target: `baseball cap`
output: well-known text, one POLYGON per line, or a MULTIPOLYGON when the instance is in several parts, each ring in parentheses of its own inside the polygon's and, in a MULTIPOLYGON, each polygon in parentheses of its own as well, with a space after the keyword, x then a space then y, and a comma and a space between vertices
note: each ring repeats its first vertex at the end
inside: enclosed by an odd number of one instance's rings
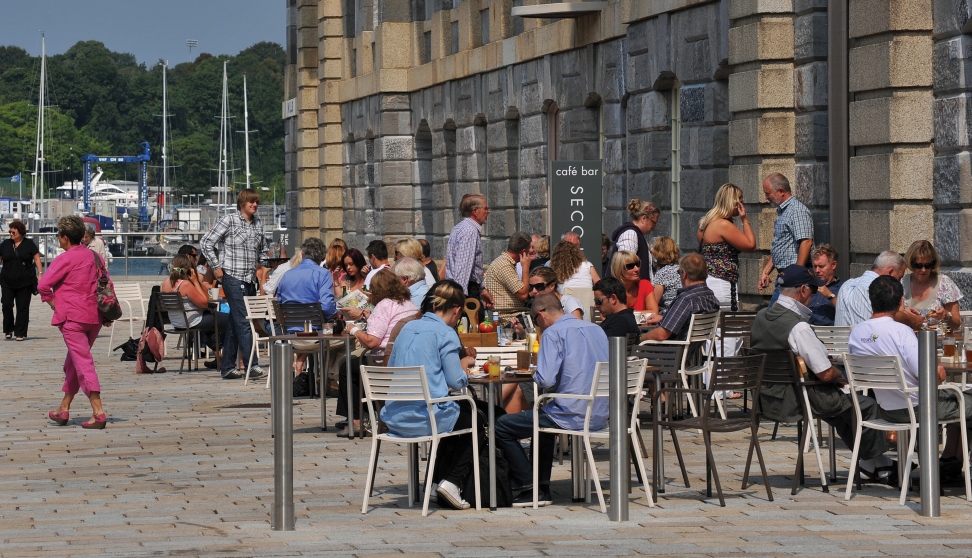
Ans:
POLYGON ((822 280, 813 275, 806 267, 797 264, 793 264, 782 270, 781 274, 782 280, 781 287, 786 288, 798 287, 804 285, 809 285, 819 287, 825 284, 822 280))

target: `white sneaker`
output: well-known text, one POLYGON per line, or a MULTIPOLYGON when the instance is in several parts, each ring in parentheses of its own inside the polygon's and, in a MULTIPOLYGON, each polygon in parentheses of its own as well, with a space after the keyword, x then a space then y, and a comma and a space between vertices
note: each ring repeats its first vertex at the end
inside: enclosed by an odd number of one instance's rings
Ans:
POLYGON ((441 480, 436 489, 436 492, 440 505, 446 503, 453 508, 459 510, 470 509, 470 504, 462 498, 459 488, 452 482, 445 480, 441 480))

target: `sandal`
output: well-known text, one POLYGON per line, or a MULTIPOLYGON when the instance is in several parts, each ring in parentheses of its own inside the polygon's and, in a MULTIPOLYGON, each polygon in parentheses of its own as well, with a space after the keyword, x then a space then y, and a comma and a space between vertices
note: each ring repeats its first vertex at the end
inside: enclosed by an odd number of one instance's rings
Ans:
POLYGON ((6 333, 5 335, 5 339, 9 340, 10 339, 14 336, 10 333, 6 333))
POLYGON ((25 340, 25 338, 23 337, 18 337, 17 336, 16 341, 21 342, 25 340))

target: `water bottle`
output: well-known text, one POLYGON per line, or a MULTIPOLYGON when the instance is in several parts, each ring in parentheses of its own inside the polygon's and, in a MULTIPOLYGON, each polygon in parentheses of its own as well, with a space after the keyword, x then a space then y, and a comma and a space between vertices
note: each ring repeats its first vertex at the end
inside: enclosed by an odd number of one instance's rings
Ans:
POLYGON ((495 329, 497 336, 497 345, 502 345, 502 332, 501 321, 500 323, 498 312, 494 311, 492 314, 492 319, 495 329))

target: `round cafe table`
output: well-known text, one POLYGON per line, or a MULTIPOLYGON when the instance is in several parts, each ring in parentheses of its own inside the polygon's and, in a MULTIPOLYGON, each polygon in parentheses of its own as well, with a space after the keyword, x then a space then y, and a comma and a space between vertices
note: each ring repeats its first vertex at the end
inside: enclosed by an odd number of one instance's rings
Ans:
POLYGON ((502 372, 500 376, 496 377, 485 375, 472 375, 467 379, 470 385, 483 385, 487 393, 488 403, 488 428, 489 460, 489 506, 492 511, 496 511, 496 474, 494 429, 495 421, 495 402, 500 399, 499 392, 503 384, 533 382, 533 374, 524 370, 518 370, 511 373, 502 372))

